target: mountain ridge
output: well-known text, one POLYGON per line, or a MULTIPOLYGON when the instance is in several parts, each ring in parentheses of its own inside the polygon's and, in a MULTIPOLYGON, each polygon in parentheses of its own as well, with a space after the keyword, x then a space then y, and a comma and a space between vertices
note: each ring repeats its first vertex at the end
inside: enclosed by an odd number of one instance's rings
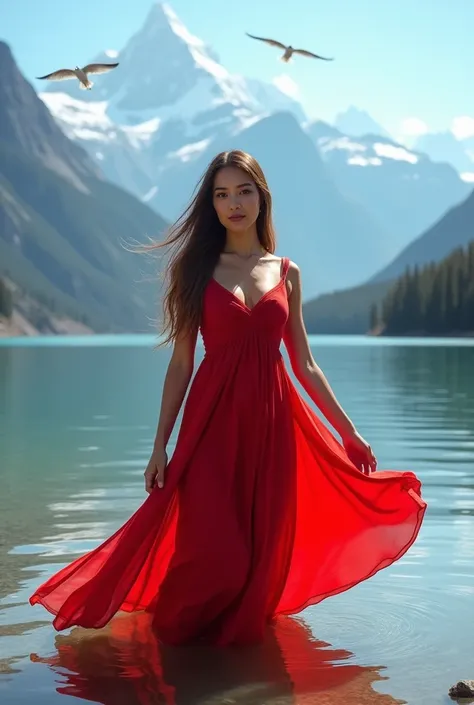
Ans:
POLYGON ((123 247, 123 241, 141 240, 147 235, 158 237, 167 225, 162 218, 130 194, 107 182, 84 150, 67 139, 17 67, 9 47, 2 42, 0 46, 0 70, 3 76, 12 76, 12 83, 2 83, 0 108, 0 142, 0 274, 12 280, 17 286, 53 303, 56 310, 80 321, 86 314, 95 330, 149 330, 149 322, 156 305, 151 292, 144 284, 137 284, 146 265, 123 247), (58 156, 54 162, 49 158, 52 151, 58 156), (36 141, 36 149, 31 148, 31 141, 36 141))
POLYGON ((355 288, 346 288, 306 301, 303 308, 305 320, 311 333, 366 333, 369 329, 369 309, 375 304, 379 305, 395 280, 403 274, 407 267, 412 268, 433 262, 438 263, 460 247, 465 247, 474 240, 474 190, 468 196, 462 203, 453 207, 431 227, 405 248, 399 255, 360 286, 355 288))

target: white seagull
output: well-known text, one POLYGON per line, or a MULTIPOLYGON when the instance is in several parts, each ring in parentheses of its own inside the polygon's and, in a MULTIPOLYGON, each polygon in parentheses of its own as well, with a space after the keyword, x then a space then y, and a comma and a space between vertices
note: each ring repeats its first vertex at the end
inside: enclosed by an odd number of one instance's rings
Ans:
POLYGON ((295 49, 290 45, 286 45, 278 41, 272 39, 255 36, 251 34, 246 33, 249 37, 266 43, 284 50, 284 53, 281 58, 282 62, 288 63, 291 59, 293 54, 299 54, 304 56, 318 59, 326 61, 331 61, 334 59, 324 57, 304 49, 295 49))
POLYGON ((118 63, 105 64, 103 63, 91 63, 81 68, 77 66, 73 69, 61 69, 41 77, 36 77, 40 80, 45 80, 43 79, 58 81, 77 78, 79 81, 79 87, 84 90, 90 90, 94 84, 88 78, 88 74, 100 74, 105 73, 113 69, 119 65, 118 63))

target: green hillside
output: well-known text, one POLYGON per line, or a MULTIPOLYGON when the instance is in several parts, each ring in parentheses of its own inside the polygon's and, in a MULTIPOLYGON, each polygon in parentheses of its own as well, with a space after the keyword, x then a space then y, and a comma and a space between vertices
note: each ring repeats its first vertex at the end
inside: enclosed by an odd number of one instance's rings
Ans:
POLYGON ((458 248, 450 256, 435 264, 409 269, 395 283, 385 297, 377 312, 380 327, 384 335, 474 335, 474 239, 467 248, 458 248))

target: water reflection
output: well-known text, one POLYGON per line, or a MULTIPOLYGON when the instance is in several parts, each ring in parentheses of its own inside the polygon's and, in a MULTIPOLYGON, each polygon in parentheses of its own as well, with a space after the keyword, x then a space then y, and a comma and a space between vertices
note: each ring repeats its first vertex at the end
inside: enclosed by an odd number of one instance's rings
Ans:
POLYGON ((376 691, 371 686, 384 678, 380 675, 381 667, 362 666, 351 662, 353 654, 315 639, 303 621, 292 618, 279 618, 269 631, 263 644, 247 648, 233 649, 216 649, 201 646, 165 647, 160 644, 152 631, 148 614, 119 615, 104 630, 96 631, 75 628, 67 635, 58 635, 55 641, 56 653, 48 658, 30 654, 31 661, 48 665, 57 675, 57 692, 108 705, 219 705, 230 704, 263 705, 350 703, 361 705, 390 705, 403 702, 376 691))

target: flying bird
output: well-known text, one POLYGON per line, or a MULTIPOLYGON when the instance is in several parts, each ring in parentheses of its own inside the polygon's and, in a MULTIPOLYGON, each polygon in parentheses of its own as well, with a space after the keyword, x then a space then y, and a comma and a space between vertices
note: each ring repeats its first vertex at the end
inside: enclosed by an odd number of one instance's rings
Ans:
POLYGON ((83 67, 82 69, 77 66, 73 69, 61 69, 41 77, 36 77, 40 80, 45 80, 43 79, 58 81, 77 78, 79 81, 79 87, 84 90, 90 90, 94 84, 88 78, 88 74, 100 74, 105 73, 113 69, 119 65, 118 63, 105 64, 103 63, 92 63, 83 67))
POLYGON ((284 53, 280 59, 287 64, 291 59, 293 54, 297 54, 326 61, 331 61, 334 59, 321 56, 304 49, 295 49, 290 45, 286 45, 278 41, 272 39, 255 36, 251 34, 245 33, 251 38, 255 39, 284 50, 284 53))

